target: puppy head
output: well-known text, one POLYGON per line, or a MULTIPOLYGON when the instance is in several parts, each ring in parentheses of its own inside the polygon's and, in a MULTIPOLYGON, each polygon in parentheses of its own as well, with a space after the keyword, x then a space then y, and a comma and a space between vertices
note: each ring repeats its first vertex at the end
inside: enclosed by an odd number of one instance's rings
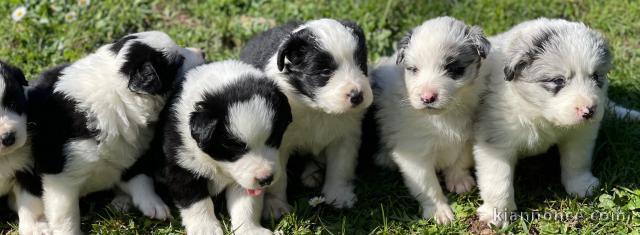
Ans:
POLYGON ((439 17, 425 22, 414 29, 398 42, 396 63, 405 68, 405 82, 408 93, 408 100, 413 108, 436 114, 445 111, 450 107, 455 106, 459 92, 462 92, 463 88, 472 83, 477 74, 481 61, 489 53, 490 44, 479 27, 475 26, 468 26, 462 22, 450 17, 439 17))
POLYGON ((0 157, 8 154, 21 147, 25 144, 27 138, 26 123, 26 99, 23 86, 27 86, 28 84, 21 70, 0 60, 0 95, 2 102, 0 108, 0 157))
POLYGON ((256 196, 261 194, 265 188, 271 185, 279 174, 278 151, 285 131, 292 119, 291 112, 286 96, 278 90, 274 82, 261 75, 257 78, 249 77, 228 85, 221 91, 205 94, 202 100, 195 104, 195 111, 190 114, 190 125, 191 135, 198 145, 200 149, 218 163, 223 172, 233 178, 237 184, 243 187, 249 195, 256 196))
POLYGON ((169 91, 177 77, 181 77, 190 69, 196 66, 204 63, 204 54, 200 51, 196 49, 186 48, 182 48, 176 45, 174 41, 165 33, 156 31, 145 32, 127 35, 109 46, 109 50, 115 54, 117 59, 121 62, 120 72, 126 76, 129 80, 128 85, 129 90, 135 93, 147 95, 164 95, 169 91))
POLYGON ((340 21, 329 19, 322 19, 305 23, 291 33, 287 39, 280 45, 276 58, 278 70, 286 76, 295 96, 307 106, 319 109, 327 113, 342 113, 357 110, 362 110, 366 108, 372 103, 373 97, 369 81, 367 77, 367 52, 364 33, 358 25, 352 22, 340 21))
POLYGON ((583 24, 561 20, 539 19, 522 27, 506 45, 506 52, 505 79, 511 83, 517 92, 549 121, 559 126, 569 126, 602 119, 606 102, 606 92, 608 85, 607 74, 611 67, 612 56, 607 43, 602 35, 583 24))

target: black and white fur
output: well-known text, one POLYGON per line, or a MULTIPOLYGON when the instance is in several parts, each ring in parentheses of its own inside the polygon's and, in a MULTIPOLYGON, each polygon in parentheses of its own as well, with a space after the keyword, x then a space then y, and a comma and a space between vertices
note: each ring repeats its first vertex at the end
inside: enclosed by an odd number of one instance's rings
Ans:
POLYGON ((474 162, 471 153, 473 134, 473 118, 484 84, 479 75, 479 70, 491 47, 480 27, 468 26, 462 22, 450 17, 439 17, 427 21, 415 28, 399 41, 395 60, 388 58, 381 61, 372 70, 370 75, 374 83, 374 105, 377 110, 375 117, 379 127, 382 145, 381 149, 375 157, 378 164, 392 164, 388 159, 392 159, 403 175, 406 185, 422 206, 422 217, 426 219, 434 218, 437 223, 448 223, 454 219, 454 215, 440 186, 437 176, 437 171, 443 171, 447 188, 452 192, 461 193, 471 190, 476 184, 469 171, 474 162))
MULTIPOLYGON (((372 103, 372 93, 367 75, 367 52, 364 33, 356 23, 329 19, 320 19, 302 23, 292 22, 269 30, 257 36, 249 42, 241 54, 240 59, 261 69, 278 84, 288 98, 293 111, 293 122, 286 133, 280 150, 282 167, 286 166, 289 156, 294 152, 304 152, 316 156, 318 162, 326 162, 325 180, 322 190, 327 202, 339 208, 351 208, 357 200, 352 181, 355 176, 356 161, 361 131, 361 120, 367 107, 372 103)), ((292 210, 286 199, 286 173, 270 188, 265 197, 265 216, 272 215, 278 217, 292 210)), ((317 169, 314 164, 309 164, 303 175, 303 182, 308 186, 319 186, 317 169)))
POLYGON ((0 60, 0 96, 1 100, 0 107, 0 196, 8 195, 10 207, 18 213, 19 221, 19 234, 34 235, 44 234, 48 232, 47 223, 44 215, 39 180, 33 172, 33 161, 29 136, 27 130, 27 102, 24 88, 28 85, 24 75, 20 69, 0 60))
POLYGON ((607 43, 602 35, 584 24, 565 20, 541 18, 519 24, 508 31, 489 39, 495 48, 489 58, 492 63, 483 73, 489 74, 488 91, 479 109, 476 127, 474 152, 479 188, 483 203, 477 210, 480 220, 500 226, 509 223, 502 217, 495 215, 499 212, 516 210, 513 185, 515 164, 520 158, 542 153, 553 145, 557 145, 560 153, 561 180, 568 194, 580 197, 590 196, 599 185, 599 180, 591 173, 592 155, 599 127, 608 102, 607 93, 608 82, 607 75, 611 67, 612 56, 607 43))
POLYGON ((111 188, 119 183, 123 171, 132 165, 147 148, 153 133, 153 127, 164 104, 168 93, 175 79, 192 67, 203 63, 203 57, 195 51, 178 47, 169 36, 162 32, 152 31, 128 35, 112 44, 102 46, 95 52, 67 66, 61 66, 45 73, 28 93, 29 119, 36 170, 42 177, 43 196, 45 213, 53 234, 81 234, 78 199, 82 196, 92 192, 111 188))
POLYGON ((164 131, 163 150, 167 160, 162 176, 180 212, 187 234, 223 234, 222 226, 214 214, 214 205, 211 197, 219 194, 225 190, 228 210, 231 218, 232 230, 237 234, 272 234, 260 225, 260 218, 263 202, 263 191, 279 178, 280 172, 284 170, 278 163, 278 151, 285 131, 292 119, 291 110, 286 97, 278 88, 275 82, 267 78, 263 72, 243 62, 230 60, 200 66, 189 72, 184 82, 168 108, 168 116, 164 131))

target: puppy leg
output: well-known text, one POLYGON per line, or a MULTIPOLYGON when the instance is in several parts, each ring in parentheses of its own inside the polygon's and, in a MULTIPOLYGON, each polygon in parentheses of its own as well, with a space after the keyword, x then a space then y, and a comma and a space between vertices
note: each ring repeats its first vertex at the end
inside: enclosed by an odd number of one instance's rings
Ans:
POLYGON ((452 152, 457 158, 455 162, 444 170, 445 180, 447 188, 450 192, 454 192, 458 194, 464 193, 472 190, 476 183, 470 173, 470 169, 473 165, 472 143, 467 143, 464 148, 465 149, 459 150, 452 149, 448 152, 452 152))
POLYGON ((262 213, 263 218, 271 218, 278 219, 287 214, 292 210, 292 206, 288 204, 287 199, 286 191, 287 183, 287 175, 286 168, 288 160, 289 153, 281 150, 279 158, 282 170, 277 172, 278 175, 273 183, 266 191, 264 198, 264 207, 262 213))
POLYGON ((234 185, 227 188, 226 192, 227 206, 231 218, 232 230, 235 234, 266 235, 272 234, 272 232, 260 225, 260 219, 263 203, 263 195, 253 197, 246 194, 244 189, 234 185))
POLYGON ((182 219, 182 223, 185 227, 187 235, 224 235, 223 230, 221 225, 219 221, 215 215, 213 201, 209 196, 184 208, 180 208, 180 212, 182 219))
POLYGON ((357 202, 357 197, 354 191, 354 186, 352 181, 354 180, 357 161, 357 150, 359 143, 359 139, 354 136, 348 136, 345 138, 339 139, 330 144, 325 151, 327 164, 325 178, 325 182, 322 191, 327 203, 331 204, 337 208, 351 208, 357 202))
POLYGON ((137 208, 146 216, 154 219, 165 220, 171 216, 169 208, 155 192, 153 181, 150 177, 144 174, 140 174, 125 182, 120 182, 118 185, 120 189, 131 196, 133 204, 137 208))
POLYGON ((54 235, 81 235, 80 222, 79 197, 79 187, 81 180, 63 176, 64 175, 44 175, 42 179, 43 181, 43 191, 44 211, 50 227, 54 235))
POLYGON ((312 188, 319 187, 322 182, 323 173, 322 171, 324 167, 320 165, 325 163, 312 159, 306 163, 305 168, 301 176, 301 180, 303 184, 307 187, 312 188))
POLYGON ((48 227, 48 224, 44 215, 44 209, 42 200, 40 197, 33 195, 26 190, 22 189, 19 185, 14 186, 15 204, 19 219, 19 234, 30 235, 50 234, 51 232, 48 227))
POLYGON ((446 224, 454 220, 454 216, 453 212, 449 206, 446 198, 443 193, 438 180, 436 172, 433 158, 425 157, 424 151, 411 151, 411 147, 406 146, 404 147, 396 147, 392 152, 392 156, 399 168, 403 176, 406 185, 414 197, 418 200, 421 205, 423 210, 422 215, 423 219, 429 219, 434 218, 438 224, 446 224))
POLYGON ((514 150, 497 149, 484 143, 479 143, 474 146, 474 154, 478 181, 478 185, 483 203, 477 210, 478 214, 480 220, 498 226, 504 226, 508 224, 509 212, 516 210, 516 206, 514 197, 513 180, 514 170, 517 158, 514 150))
POLYGON ((592 157, 596 136, 597 138, 598 126, 593 127, 585 127, 568 136, 564 140, 559 142, 558 145, 560 151, 561 169, 561 177, 562 183, 569 194, 580 197, 591 196, 594 189, 598 188, 600 182, 591 172, 592 157))

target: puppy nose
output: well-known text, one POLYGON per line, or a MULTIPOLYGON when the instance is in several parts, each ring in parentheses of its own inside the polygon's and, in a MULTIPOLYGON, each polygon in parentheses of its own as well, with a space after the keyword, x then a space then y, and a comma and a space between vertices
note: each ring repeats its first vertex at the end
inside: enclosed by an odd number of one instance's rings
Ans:
POLYGON ((432 103, 436 101, 438 97, 438 93, 437 93, 425 92, 427 93, 423 93, 420 98, 423 103, 428 104, 432 103))
POLYGON ((269 175, 263 178, 256 178, 256 180, 261 187, 263 187, 267 186, 271 184, 273 180, 273 175, 269 175))
POLYGON ((10 146, 14 144, 15 142, 15 134, 14 132, 4 133, 1 137, 0 136, 2 144, 5 146, 10 146))
POLYGON ((581 109, 580 112, 582 112, 581 115, 584 119, 589 119, 593 117, 595 113, 597 106, 593 105, 595 106, 586 107, 581 109))
POLYGON ((348 96, 351 103, 354 106, 361 104, 363 101, 363 95, 361 91, 356 90, 352 90, 347 96, 348 96))

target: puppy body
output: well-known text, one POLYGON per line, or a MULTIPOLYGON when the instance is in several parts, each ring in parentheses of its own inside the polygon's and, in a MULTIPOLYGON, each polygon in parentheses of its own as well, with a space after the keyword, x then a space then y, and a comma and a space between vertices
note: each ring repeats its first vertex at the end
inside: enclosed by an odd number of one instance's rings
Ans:
MULTIPOLYGON (((364 35, 361 28, 353 22, 344 22, 328 19, 321 19, 302 23, 290 23, 268 30, 250 41, 240 56, 242 60, 264 70, 266 74, 278 84, 288 98, 293 114, 293 121, 285 135, 280 151, 282 167, 286 166, 289 156, 294 152, 301 152, 313 154, 321 162, 326 162, 326 172, 322 191, 328 202, 338 208, 352 207, 357 199, 352 181, 355 176, 357 151, 360 141, 360 124, 365 111, 372 101, 372 94, 367 75, 367 54, 364 35)), ((286 173, 266 193, 265 216, 273 215, 278 217, 291 210, 286 198, 286 173)), ((309 165, 303 174, 303 182, 308 186, 315 186, 320 184, 317 168, 309 165)))
POLYGON ((479 187, 483 203, 477 211, 481 220, 498 225, 506 224, 505 217, 495 216, 496 212, 511 211, 516 209, 513 186, 513 175, 516 162, 520 158, 545 152, 551 146, 557 144, 560 151, 561 173, 562 183, 569 194, 583 197, 591 194, 600 183, 591 172, 592 153, 602 117, 608 102, 606 95, 608 83, 606 75, 610 68, 611 56, 605 39, 598 33, 581 23, 541 18, 518 25, 509 31, 490 39, 495 49, 491 59, 495 62, 484 71, 489 75, 488 91, 479 110, 476 128, 474 152, 479 187))
POLYGON ((168 90, 174 79, 189 68, 203 62, 192 52, 179 47, 165 34, 160 32, 145 32, 127 36, 112 44, 105 45, 92 54, 66 67, 60 67, 46 73, 29 92, 29 121, 33 123, 33 149, 36 171, 42 175, 43 196, 46 215, 54 234, 81 234, 78 199, 83 195, 115 186, 120 180, 122 172, 133 164, 146 149, 153 134, 153 126, 164 103, 168 90))
POLYGON ((2 101, 0 108, 0 196, 8 195, 10 207, 19 214, 19 234, 40 234, 48 232, 47 223, 44 217, 42 201, 40 197, 42 189, 39 184, 39 180, 33 172, 33 161, 30 142, 27 132, 27 120, 26 115, 27 109, 26 98, 23 86, 28 86, 27 82, 21 70, 4 62, 0 61, 0 97, 2 101))
POLYGON ((374 82, 375 106, 378 110, 375 115, 378 124, 383 145, 376 157, 377 163, 385 163, 390 156, 400 170, 411 193, 419 200, 423 210, 423 218, 434 218, 439 223, 449 223, 454 217, 441 188, 437 177, 437 171, 443 170, 447 187, 450 191, 462 193, 470 190, 476 184, 468 171, 472 164, 472 123, 475 109, 484 86, 483 80, 479 76, 479 69, 490 47, 480 28, 468 26, 461 22, 450 17, 441 17, 427 21, 415 28, 400 41, 396 55, 397 60, 386 59, 379 63, 370 74, 374 82))
POLYGON ((260 225, 263 200, 263 192, 279 175, 278 150, 284 133, 291 120, 291 112, 286 97, 272 80, 266 78, 263 72, 247 64, 237 61, 224 61, 198 67, 189 72, 181 88, 170 105, 164 133, 164 151, 167 161, 162 176, 165 180, 182 216, 182 222, 188 234, 223 234, 222 227, 215 215, 211 196, 217 195, 226 190, 227 206, 231 217, 232 231, 239 234, 270 234, 271 232, 260 225))

